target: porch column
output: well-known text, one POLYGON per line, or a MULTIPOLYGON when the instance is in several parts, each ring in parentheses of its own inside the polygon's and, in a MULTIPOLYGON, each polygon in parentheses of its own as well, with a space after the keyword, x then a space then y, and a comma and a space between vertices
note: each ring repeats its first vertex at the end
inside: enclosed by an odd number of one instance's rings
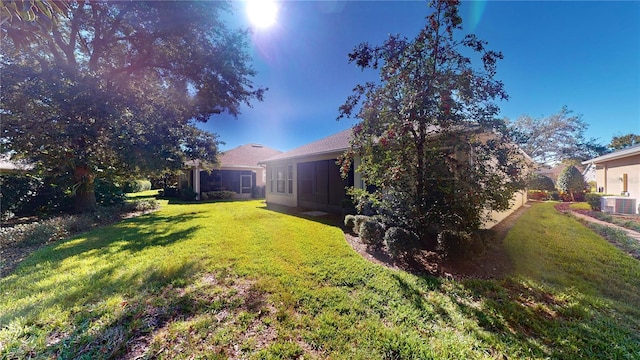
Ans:
POLYGON ((193 169, 193 191, 197 193, 196 198, 196 200, 200 200, 200 170, 199 165, 196 165, 193 169))

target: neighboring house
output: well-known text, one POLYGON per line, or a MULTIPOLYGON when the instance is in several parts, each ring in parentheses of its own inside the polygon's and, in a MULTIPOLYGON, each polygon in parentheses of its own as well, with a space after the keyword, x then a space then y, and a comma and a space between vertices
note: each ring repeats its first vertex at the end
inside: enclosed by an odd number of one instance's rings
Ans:
MULTIPOLYGON (((359 173, 353 170, 359 166, 359 158, 354 159, 354 163, 346 179, 341 178, 339 166, 335 162, 349 147, 353 129, 348 129, 338 133, 272 157, 263 161, 267 168, 266 202, 270 204, 282 205, 304 209, 325 211, 339 213, 342 207, 341 201, 347 198, 345 187, 354 186, 363 190, 366 186, 359 173)), ((527 202, 527 194, 525 190, 514 195, 512 208, 507 211, 492 214, 493 221, 486 224, 487 229, 491 227, 527 202)), ((532 160, 523 153, 529 162, 532 160)))
MULTIPOLYGON (((541 175, 548 177, 553 180, 554 184, 557 184, 557 181, 560 174, 566 167, 571 166, 575 166, 584 176, 589 167, 583 168, 582 166, 575 164, 560 163, 554 166, 555 167, 551 167, 544 165, 540 166, 535 172, 541 175)), ((586 178, 585 176, 585 181, 591 181, 586 178)))
POLYGON ((621 199, 618 203, 625 205, 616 212, 627 212, 638 213, 638 204, 640 197, 640 144, 626 148, 582 162, 586 165, 591 164, 595 166, 596 178, 596 185, 598 192, 614 195, 621 199))
POLYGON ((263 161, 267 171, 266 198, 267 204, 276 204, 307 209, 339 213, 343 207, 341 203, 347 196, 344 187, 355 186, 363 189, 364 185, 359 175, 351 170, 347 179, 342 179, 339 167, 336 163, 337 158, 349 148, 352 131, 350 128, 336 134, 269 158, 263 161))
POLYGON ((264 187, 266 180, 266 172, 264 167, 258 164, 263 160, 281 153, 282 152, 259 144, 246 144, 221 153, 219 159, 220 163, 220 167, 212 171, 203 170, 199 161, 195 160, 187 162, 189 169, 188 176, 186 173, 180 180, 180 188, 191 187, 198 195, 203 192, 226 190, 236 192, 241 197, 251 197, 252 193, 254 187, 264 187))
POLYGON ((596 180, 596 166, 593 164, 589 164, 583 169, 582 174, 584 179, 586 183, 595 182, 596 180))

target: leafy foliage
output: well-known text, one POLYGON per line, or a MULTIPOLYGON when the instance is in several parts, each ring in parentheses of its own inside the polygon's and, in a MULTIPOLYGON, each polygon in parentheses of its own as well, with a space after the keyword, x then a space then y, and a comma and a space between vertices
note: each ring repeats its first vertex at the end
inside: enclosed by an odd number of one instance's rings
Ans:
POLYGON ((552 179, 544 175, 536 173, 533 173, 530 177, 527 184, 528 188, 532 190, 551 191, 555 190, 555 185, 552 179))
POLYGON ((124 215, 133 212, 141 212, 159 209, 159 204, 156 200, 150 199, 143 199, 120 204, 109 208, 99 207, 94 212, 82 214, 65 215, 57 216, 25 224, 21 224, 5 227, 0 227, 0 249, 8 247, 20 247, 36 245, 40 245, 49 242, 53 242, 62 240, 76 234, 89 230, 97 226, 107 225, 122 219, 124 215))
POLYGON ((26 205, 37 193, 37 189, 42 185, 40 179, 24 174, 3 174, 0 178, 0 188, 2 192, 0 199, 0 213, 5 214, 9 212, 14 213, 19 213, 23 212, 26 205))
POLYGON ((524 186, 524 164, 518 161, 521 157, 517 149, 510 145, 505 124, 496 118, 499 110, 494 100, 507 98, 501 82, 495 79, 497 61, 503 57, 500 53, 485 49, 486 43, 472 34, 459 39, 453 32, 462 29, 457 1, 433 1, 433 13, 427 17, 427 24, 412 41, 397 35, 391 36, 381 45, 359 44, 349 55, 350 61, 362 69, 371 68, 380 72, 380 83, 368 83, 356 86, 353 93, 340 108, 340 118, 354 116, 362 121, 354 127, 351 148, 341 159, 343 175, 347 173, 354 157, 359 157, 362 163, 357 170, 362 173, 365 182, 379 189, 369 198, 378 203, 386 224, 415 232, 421 240, 428 241, 435 229, 449 229, 468 230, 480 227, 487 216, 486 210, 502 210, 508 208, 513 193, 524 186), (483 67, 479 70, 471 66, 472 58, 465 56, 469 51, 481 58, 483 67))
POLYGON ((9 21, 3 29, 15 35, 3 40, 0 62, 3 85, 0 106, 3 110, 2 152, 11 151, 35 164, 41 173, 56 177, 59 185, 69 189, 74 196, 76 210, 95 208, 94 181, 98 179, 134 178, 143 175, 181 168, 185 159, 196 159, 216 163, 218 141, 216 135, 197 129, 196 124, 224 111, 237 116, 241 104, 248 104, 251 99, 261 100, 264 89, 255 89, 249 78, 256 73, 247 64, 250 58, 246 52, 246 32, 228 30, 221 19, 229 7, 225 2, 79 2, 73 1, 55 21, 9 21))
POLYGON ((586 140, 583 135, 588 126, 583 120, 581 115, 572 115, 572 111, 564 105, 558 113, 542 118, 534 118, 528 115, 523 115, 514 122, 510 123, 509 127, 516 134, 515 138, 521 148, 537 162, 552 165, 568 159, 577 159, 584 160, 604 154, 608 151, 606 147, 597 143, 595 139, 586 140))
POLYGON ((585 195, 585 201, 590 205, 592 210, 599 211, 601 210, 601 202, 602 196, 599 194, 592 193, 588 193, 586 194, 585 195))
POLYGON ((445 258, 468 258, 481 252, 483 249, 480 237, 477 233, 473 234, 465 232, 449 230, 445 230, 438 234, 437 242, 438 241, 437 249, 445 258))
POLYGON ((381 222, 377 219, 373 217, 370 217, 361 222, 358 233, 361 241, 367 245, 378 246, 383 246, 384 228, 381 222))
POLYGON ((129 180, 131 181, 126 181, 124 185, 123 186, 123 191, 126 193, 132 193, 150 190, 152 186, 151 181, 147 180, 129 180))
POLYGON ((635 134, 631 133, 626 135, 614 136, 609 144, 609 148, 613 150, 618 150, 635 145, 640 144, 640 135, 635 134))
POLYGON ((528 198, 529 200, 542 201, 548 200, 550 196, 547 191, 533 190, 529 190, 528 193, 528 198))
POLYGON ((235 192, 231 191, 208 191, 210 192, 205 192, 201 194, 202 198, 202 200, 228 200, 236 198, 237 194, 235 192))
POLYGON ((576 201, 576 193, 583 193, 585 188, 585 182, 583 177, 580 171, 574 166, 568 166, 562 170, 558 177, 557 184, 557 188, 562 192, 566 193, 570 195, 572 201, 576 201))
POLYGON ((391 227, 386 230, 384 237, 384 242, 386 245, 391 256, 398 257, 403 254, 412 250, 418 245, 419 241, 418 237, 413 233, 403 228, 395 227, 391 227))
POLYGON ((107 207, 117 205, 123 204, 125 200, 125 194, 120 186, 111 181, 107 179, 102 179, 100 178, 95 181, 95 191, 96 201, 99 206, 107 207))

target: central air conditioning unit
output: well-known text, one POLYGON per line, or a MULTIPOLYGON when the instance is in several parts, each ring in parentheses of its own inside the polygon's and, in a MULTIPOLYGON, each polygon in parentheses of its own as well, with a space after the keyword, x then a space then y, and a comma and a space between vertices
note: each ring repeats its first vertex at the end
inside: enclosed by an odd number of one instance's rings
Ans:
POLYGON ((606 213, 619 214, 636 214, 636 199, 625 197, 607 196, 601 198, 601 207, 602 211, 606 213))

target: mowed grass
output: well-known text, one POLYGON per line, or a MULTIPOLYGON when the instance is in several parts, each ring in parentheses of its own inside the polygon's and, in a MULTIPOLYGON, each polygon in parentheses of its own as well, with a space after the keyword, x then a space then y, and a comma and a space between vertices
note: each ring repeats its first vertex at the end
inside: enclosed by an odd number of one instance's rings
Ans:
POLYGON ((345 241, 341 229, 316 219, 308 219, 270 210, 259 201, 164 205, 162 210, 51 245, 31 255, 13 274, 0 280, 0 357, 9 359, 36 358, 143 358, 368 359, 589 358, 640 358, 640 263, 621 252, 571 218, 557 213, 551 204, 536 204, 520 219, 504 241, 515 265, 515 273, 503 280, 451 280, 417 276, 372 264, 353 251, 345 241))

